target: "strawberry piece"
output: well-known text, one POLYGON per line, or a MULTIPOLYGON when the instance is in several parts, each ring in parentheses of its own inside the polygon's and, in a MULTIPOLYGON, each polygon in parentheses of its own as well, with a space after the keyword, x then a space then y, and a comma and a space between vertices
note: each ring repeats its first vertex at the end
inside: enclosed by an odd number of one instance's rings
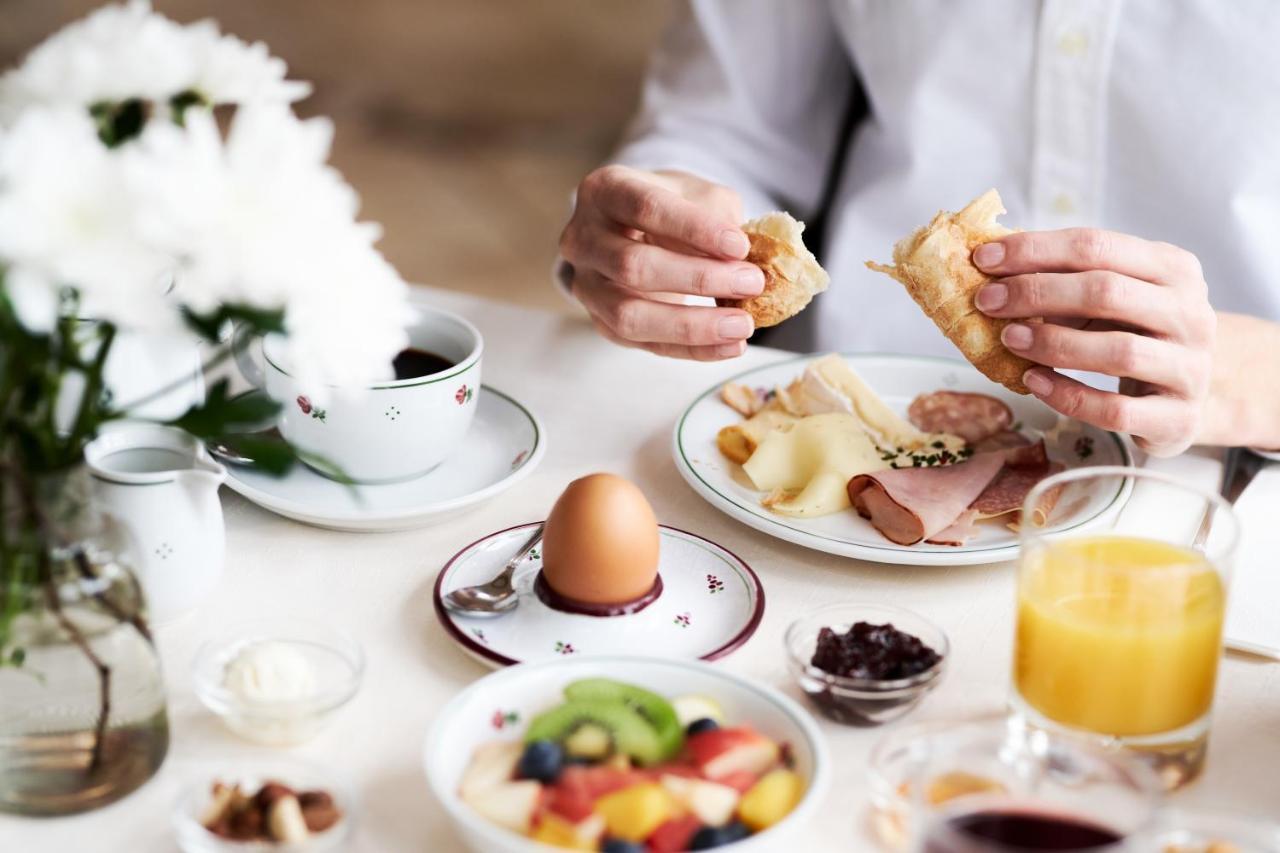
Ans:
POLYGON ((689 844, 693 835, 702 827, 699 819, 694 815, 687 815, 683 817, 671 819, 660 825, 648 838, 646 842, 651 853, 675 853, 689 849, 689 844))
POLYGON ((744 793, 752 787, 759 778, 759 774, 753 773, 746 771, 737 771, 726 775, 716 780, 718 783, 735 789, 740 793, 744 793))
POLYGON ((689 737, 686 742, 688 753, 705 777, 718 782, 732 774, 746 772, 758 775, 773 767, 779 761, 780 751, 778 744, 745 726, 735 728, 718 729, 701 732, 689 737))

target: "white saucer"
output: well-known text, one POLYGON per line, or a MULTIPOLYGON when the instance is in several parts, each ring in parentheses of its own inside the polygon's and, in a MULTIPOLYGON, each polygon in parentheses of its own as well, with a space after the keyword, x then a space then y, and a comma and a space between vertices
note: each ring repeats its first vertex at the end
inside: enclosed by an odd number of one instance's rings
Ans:
POLYGON ((547 435, 538 417, 521 403, 488 385, 482 385, 475 419, 461 447, 438 468, 419 478, 401 483, 348 487, 324 477, 299 464, 281 478, 244 467, 228 466, 227 486, 250 501, 270 511, 314 526, 347 531, 392 531, 420 527, 470 507, 503 492, 530 474, 544 457, 547 435))
POLYGON ((446 564, 437 578, 433 599, 438 618, 449 635, 470 655, 490 667, 583 654, 623 654, 642 648, 647 655, 690 659, 715 660, 737 649, 756 631, 764 610, 764 590, 752 569, 733 553, 704 537, 661 525, 659 574, 663 588, 658 598, 637 612, 625 615, 601 617, 560 611, 545 605, 532 588, 541 567, 541 551, 536 548, 517 570, 514 582, 521 600, 515 610, 498 617, 479 618, 454 615, 443 607, 442 596, 462 587, 484 583, 496 576, 528 537, 535 522, 496 532, 464 548, 446 564))

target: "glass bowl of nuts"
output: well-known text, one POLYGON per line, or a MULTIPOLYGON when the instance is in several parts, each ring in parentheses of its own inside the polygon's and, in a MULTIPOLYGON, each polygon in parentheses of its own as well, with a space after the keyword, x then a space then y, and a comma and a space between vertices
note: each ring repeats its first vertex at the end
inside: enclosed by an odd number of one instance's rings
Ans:
POLYGON ((286 849, 294 853, 346 850, 355 820, 356 801, 350 785, 330 769, 296 759, 278 759, 237 766, 227 765, 203 767, 178 800, 172 817, 179 847, 185 853, 256 853, 286 849))

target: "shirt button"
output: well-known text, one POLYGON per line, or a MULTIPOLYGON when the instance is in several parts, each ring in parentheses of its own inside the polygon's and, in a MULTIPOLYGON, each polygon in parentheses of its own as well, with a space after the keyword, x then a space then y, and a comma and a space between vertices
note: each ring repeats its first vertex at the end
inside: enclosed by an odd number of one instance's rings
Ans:
POLYGON ((1057 49, 1060 54, 1067 57, 1082 57, 1088 52, 1089 44, 1089 37, 1086 31, 1078 30, 1066 30, 1059 35, 1056 44, 1057 49))
POLYGON ((1052 205, 1052 210, 1055 214, 1062 215, 1068 215, 1076 213, 1076 205, 1073 197, 1069 193, 1059 193, 1053 198, 1052 205))

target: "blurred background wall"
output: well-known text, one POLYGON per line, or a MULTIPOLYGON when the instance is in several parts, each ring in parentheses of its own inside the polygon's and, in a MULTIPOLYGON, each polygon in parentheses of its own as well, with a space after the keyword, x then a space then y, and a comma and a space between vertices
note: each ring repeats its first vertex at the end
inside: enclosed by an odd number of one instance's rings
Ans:
MULTIPOLYGON (((569 310, 549 283, 549 272, 571 191, 581 176, 607 155, 634 106, 648 51, 659 34, 672 0, 158 0, 152 0, 156 9, 182 22, 214 16, 225 30, 249 41, 263 40, 289 64, 291 78, 313 81, 316 90, 299 111, 332 116, 337 126, 333 161, 363 197, 363 217, 384 224, 383 251, 407 279, 557 310, 569 310)), ((92 0, 0 0, 0 68, 8 68, 47 34, 101 4, 92 0)))

